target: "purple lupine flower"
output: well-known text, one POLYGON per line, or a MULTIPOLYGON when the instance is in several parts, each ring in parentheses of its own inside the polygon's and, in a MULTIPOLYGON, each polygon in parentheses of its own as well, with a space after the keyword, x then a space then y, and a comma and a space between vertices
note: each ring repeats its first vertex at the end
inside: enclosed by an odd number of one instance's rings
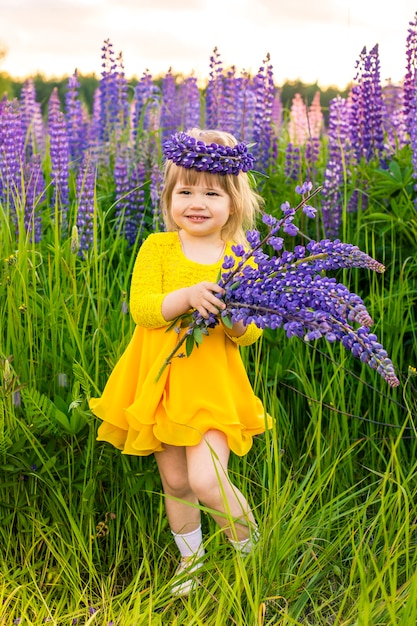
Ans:
MULTIPOLYGON (((98 162, 103 160, 104 151, 100 150, 101 136, 102 133, 101 128, 101 90, 99 85, 94 92, 91 122, 88 129, 88 146, 87 148, 97 161, 98 162)), ((109 155, 106 152, 107 160, 109 155)))
POLYGON ((107 142, 112 134, 113 122, 117 117, 117 100, 118 94, 117 77, 116 73, 117 67, 112 43, 107 39, 104 43, 102 49, 102 69, 100 83, 100 141, 107 142))
POLYGON ((210 58, 210 64, 209 79, 207 85, 205 96, 206 114, 206 128, 219 128, 219 115, 222 107, 223 99, 223 65, 217 47, 214 47, 213 54, 210 58))
POLYGON ((256 153, 260 168, 266 171, 273 165, 272 158, 274 144, 276 140, 273 128, 272 115, 272 111, 275 95, 275 91, 273 77, 273 71, 269 53, 254 79, 254 90, 256 99, 254 120, 253 123, 253 140, 256 145, 256 153))
POLYGON ((49 101, 48 116, 48 129, 50 141, 51 178, 54 191, 53 204, 58 206, 60 213, 61 226, 65 227, 67 223, 66 211, 69 204, 69 163, 70 159, 69 150, 69 140, 67 127, 64 113, 60 109, 60 105, 57 88, 54 88, 49 101))
POLYGON ((251 84, 249 75, 247 72, 243 72, 241 76, 236 79, 237 87, 237 100, 235 104, 236 110, 236 132, 235 134, 245 141, 252 141, 253 137, 253 125, 256 107, 256 96, 251 84))
POLYGON ((222 105, 219 111, 218 122, 218 127, 234 135, 237 134, 239 124, 237 116, 236 105, 238 98, 238 83, 235 74, 236 70, 234 66, 232 66, 223 77, 223 90, 222 105))
POLYGON ((92 246, 94 238, 95 202, 95 190, 97 171, 97 166, 91 154, 86 153, 77 177, 76 192, 77 206, 78 206, 76 223, 78 235, 78 252, 81 256, 85 256, 92 246))
POLYGON ((281 97, 281 92, 279 88, 275 92, 272 108, 272 122, 274 127, 275 135, 278 136, 282 127, 283 121, 283 107, 281 97))
POLYGON ((69 140, 69 147, 71 166, 78 171, 83 155, 87 147, 87 126, 81 101, 79 97, 79 88, 80 86, 76 70, 73 75, 68 79, 65 100, 65 109, 69 140))
POLYGON ((156 162, 152 167, 150 179, 150 196, 153 219, 153 228, 154 232, 158 232, 164 229, 164 224, 160 206, 160 198, 162 189, 163 181, 161 170, 160 166, 156 162))
POLYGON ((125 211, 123 225, 123 233, 130 246, 134 244, 139 233, 143 227, 145 210, 145 195, 144 186, 146 178, 145 163, 139 162, 132 169, 129 181, 129 193, 127 197, 128 201, 125 211))
POLYGON ((41 207, 46 198, 46 186, 42 166, 40 154, 33 154, 30 160, 25 167, 25 196, 24 219, 26 233, 29 235, 30 240, 37 242, 41 241, 42 231, 41 207))
POLYGON ((352 135, 352 144, 355 151, 356 159, 359 163, 362 157, 367 162, 376 157, 383 166, 384 138, 382 116, 383 105, 382 90, 380 80, 380 65, 378 47, 377 44, 368 54, 364 46, 356 65, 357 69, 354 86, 352 90, 352 99, 353 105, 351 109, 352 115, 351 125, 352 135))
POLYGON ((417 10, 414 16, 414 20, 410 22, 406 42, 406 72, 403 85, 403 97, 404 113, 406 128, 410 135, 413 127, 413 116, 411 112, 412 106, 412 102, 415 92, 415 88, 417 72, 417 10))
MULTIPOLYGON (((412 154, 413 174, 413 178, 417 180, 417 74, 416 74, 414 95, 411 101, 410 110, 409 108, 408 118, 410 126, 410 142, 412 154)), ((414 205, 417 210, 417 195, 414 200, 414 205)), ((417 191, 417 183, 415 183, 414 190, 417 191)))
POLYGON ((116 217, 116 224, 117 230, 124 232, 125 224, 124 226, 125 215, 129 203, 129 199, 128 195, 130 190, 129 186, 130 164, 131 158, 129 150, 127 146, 119 143, 116 155, 114 169, 115 193, 116 217))
POLYGON ((19 104, 17 100, 13 100, 4 102, 2 107, 3 111, 0 117, 0 197, 5 206, 9 208, 13 220, 17 223, 17 216, 21 203, 22 180, 25 164, 24 141, 24 133, 19 104))
POLYGON ((403 104, 403 87, 389 83, 383 88, 383 126, 385 133, 385 141, 384 148, 387 155, 394 156, 397 149, 403 147, 408 143, 403 104))
POLYGON ((123 61, 121 53, 116 57, 114 52, 112 43, 107 38, 102 48, 102 72, 100 82, 100 139, 103 143, 107 143, 114 137, 118 140, 122 131, 126 128, 128 119, 127 83, 124 72, 123 61))
POLYGON ((20 98, 20 105, 22 116, 22 123, 25 137, 27 158, 30 159, 31 155, 39 151, 45 154, 46 144, 46 132, 42 116, 41 107, 40 103, 36 99, 36 92, 33 79, 28 79, 23 85, 20 98))
POLYGON ((116 77, 117 91, 117 104, 118 110, 117 125, 118 131, 122 131, 127 128, 129 117, 128 88, 127 80, 125 74, 123 56, 121 51, 116 59, 117 63, 117 73, 116 77))
POLYGON ((369 102, 369 108, 371 143, 371 147, 368 148, 368 154, 371 158, 374 156, 378 158, 380 166, 386 167, 384 156, 384 141, 383 118, 383 99, 381 83, 380 70, 379 48, 377 43, 369 54, 370 79, 372 90, 372 97, 369 102))
POLYGON ((135 88, 134 103, 134 107, 132 119, 132 132, 134 143, 138 143, 137 139, 140 134, 139 130, 156 130, 159 126, 159 112, 161 96, 158 87, 153 84, 152 75, 145 71, 135 88))
POLYGON ((161 111, 160 124, 162 140, 166 139, 177 130, 179 126, 178 119, 177 96, 177 92, 175 79, 170 68, 168 72, 162 80, 161 99, 161 111))
POLYGON ((294 146, 292 142, 288 142, 286 146, 285 155, 285 176, 295 181, 299 179, 301 167, 301 160, 300 149, 298 146, 294 146))
MULTIPOLYGON (((363 158, 367 163, 372 159, 378 159, 380 167, 385 167, 384 142, 384 137, 382 119, 383 102, 380 81, 380 70, 378 46, 375 46, 368 55, 366 47, 364 47, 356 64, 357 71, 350 95, 350 138, 355 157, 358 164, 363 158)), ((358 183, 354 192, 349 200, 348 211, 355 211, 360 207, 364 210, 368 205, 367 181, 363 179, 358 183)))
POLYGON ((340 228, 342 212, 342 206, 344 201, 343 188, 344 182, 349 173, 350 165, 353 159, 350 138, 349 114, 347 101, 339 96, 331 100, 329 107, 328 148, 328 158, 325 169, 322 196, 322 213, 324 230, 327 236, 337 237, 340 228))
POLYGON ((187 76, 180 86, 179 95, 180 111, 182 112, 182 116, 179 122, 179 128, 189 129, 201 126, 201 103, 200 92, 197 83, 197 78, 193 76, 187 76))

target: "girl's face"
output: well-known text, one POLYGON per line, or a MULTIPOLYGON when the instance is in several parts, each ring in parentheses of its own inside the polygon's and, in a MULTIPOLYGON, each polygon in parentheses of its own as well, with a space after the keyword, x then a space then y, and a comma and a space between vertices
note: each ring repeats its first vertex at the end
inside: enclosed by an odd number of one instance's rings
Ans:
POLYGON ((209 179, 204 179, 197 185, 187 185, 179 179, 172 192, 171 205, 171 215, 178 228, 195 237, 210 237, 214 239, 221 239, 222 230, 228 220, 231 213, 231 199, 228 193, 209 179))

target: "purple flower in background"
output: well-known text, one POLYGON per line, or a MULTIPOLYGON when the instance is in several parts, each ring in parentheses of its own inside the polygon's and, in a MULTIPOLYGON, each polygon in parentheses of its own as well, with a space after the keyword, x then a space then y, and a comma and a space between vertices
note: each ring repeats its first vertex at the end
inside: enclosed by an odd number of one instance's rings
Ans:
POLYGON ((100 139, 104 144, 114 138, 119 140, 121 132, 127 127, 129 109, 127 97, 127 83, 124 72, 123 61, 121 53, 116 58, 112 44, 108 38, 102 48, 102 71, 100 83, 100 139))
POLYGON ((10 211, 13 220, 17 219, 16 211, 18 210, 21 202, 22 180, 25 165, 24 134, 20 109, 17 99, 4 103, 2 107, 3 111, 0 117, 0 196, 1 200, 10 211))
POLYGON ((146 179, 145 163, 139 162, 132 169, 129 181, 129 187, 128 202, 125 211, 123 226, 123 233, 130 246, 134 244, 138 235, 143 227, 145 212, 145 192, 144 187, 146 179))
POLYGON ((298 146, 294 146, 291 142, 288 142, 285 151, 285 176, 295 181, 299 180, 301 168, 301 159, 300 150, 298 146))
POLYGON ((238 100, 238 83, 235 74, 236 70, 234 66, 232 66, 223 77, 223 90, 222 106, 219 112, 218 125, 219 128, 234 135, 238 134, 239 126, 236 103, 238 100))
POLYGON ((60 104, 58 96, 57 88, 54 88, 49 101, 48 118, 48 129, 50 141, 51 177, 54 190, 53 205, 57 204, 60 211, 61 226, 65 227, 67 218, 66 213, 69 203, 69 140, 66 122, 64 113, 60 109, 60 104))
POLYGON ((101 89, 99 85, 94 92, 92 117, 89 125, 88 134, 88 150, 94 155, 98 162, 101 161, 110 161, 104 157, 104 151, 100 150, 101 134, 101 89))
POLYGON ((175 79, 170 69, 163 79, 162 82, 161 114, 160 121, 161 134, 162 140, 166 139, 178 129, 179 125, 178 113, 177 92, 175 79))
POLYGON ((122 226, 125 214, 126 208, 129 202, 128 198, 129 188, 130 153, 128 147, 123 144, 119 144, 115 160, 114 170, 115 192, 116 216, 116 222, 118 230, 122 226))
POLYGON ((219 117, 223 102, 223 65, 217 47, 214 47, 213 54, 210 58, 210 64, 209 79, 207 85, 205 97, 206 112, 205 113, 207 128, 219 128, 219 117))
POLYGON ((414 20, 410 22, 406 42, 406 72, 403 85, 403 99, 405 122, 407 131, 411 136, 414 120, 414 116, 412 112, 414 95, 416 87, 417 65, 417 11, 414 16, 414 20))
POLYGON ((36 92, 33 79, 28 79, 23 85, 20 98, 20 106, 22 117, 22 124, 25 137, 27 158, 31 158, 31 155, 39 151, 44 154, 46 149, 46 131, 43 120, 40 103, 36 101, 36 92))
POLYGON ((85 256, 93 244, 94 232, 95 204, 95 191, 97 171, 96 165, 91 154, 87 153, 84 158, 77 177, 77 184, 76 195, 78 208, 77 213, 77 222, 79 254, 85 256))
POLYGON ((283 107, 281 97, 281 93, 280 89, 276 89, 272 106, 272 122, 274 127, 275 135, 278 136, 280 132, 283 122, 283 107))
POLYGON ((352 161, 352 152, 350 140, 349 111, 347 101, 339 96, 331 100, 329 107, 328 152, 328 158, 324 175, 322 198, 322 213, 324 230, 327 236, 337 237, 340 228, 344 195, 343 185, 349 173, 350 165, 352 161))
MULTIPOLYGON (((410 129, 410 141, 412 154, 413 174, 413 178, 417 180, 417 73, 416 78, 415 86, 414 95, 412 99, 408 117, 410 129)), ((414 205, 417 210, 417 195, 414 201, 414 205)), ((417 182, 414 186, 414 190, 417 191, 417 182)))
POLYGON ((368 54, 364 46, 356 65, 357 73, 354 79, 355 83, 351 93, 352 100, 351 115, 352 143, 358 163, 363 157, 367 163, 374 158, 378 159, 383 166, 384 162, 384 138, 382 116, 383 107, 382 90, 380 80, 380 66, 378 46, 377 44, 368 54))
POLYGON ((256 153, 258 161, 257 166, 267 172, 273 164, 272 159, 274 151, 273 149, 276 141, 272 119, 272 110, 275 97, 275 91, 273 77, 273 71, 269 53, 254 79, 254 91, 256 100, 253 127, 253 141, 256 145, 256 153))
POLYGON ((251 141, 253 137, 253 128, 256 106, 256 96, 252 87, 249 76, 247 72, 243 72, 241 76, 236 79, 237 85, 237 92, 238 96, 235 104, 237 112, 236 125, 236 135, 245 141, 251 141))
POLYGON ((189 129, 197 127, 200 127, 201 109, 200 92, 197 83, 197 79, 193 76, 188 76, 181 84, 179 89, 178 104, 181 115, 178 128, 189 129))
POLYGON ((132 121, 132 132, 135 143, 144 131, 155 130, 159 127, 159 112, 161 96, 156 85, 153 84, 152 77, 147 70, 142 76, 135 88, 134 103, 134 107, 132 121))
POLYGON ((41 241, 42 231, 42 225, 41 212, 42 204, 46 199, 46 187, 42 167, 41 158, 40 154, 33 154, 30 160, 26 165, 25 170, 25 195, 24 220, 26 232, 32 241, 37 242, 41 241))
POLYGON ((81 101, 79 97, 79 89, 80 85, 78 80, 77 71, 68 80, 65 101, 65 106, 67 126, 69 139, 69 148, 71 165, 77 170, 80 165, 81 161, 87 146, 88 129, 81 101))
POLYGON ((163 179, 160 166, 156 163, 152 167, 150 179, 150 196, 153 219, 153 231, 158 232, 164 229, 164 223, 160 207, 160 198, 162 189, 163 179))
POLYGON ((403 87, 389 83, 383 90, 383 126, 385 133, 385 152, 392 157, 395 153, 397 149, 405 146, 407 142, 407 134, 405 120, 404 109, 402 105, 403 101, 403 87))

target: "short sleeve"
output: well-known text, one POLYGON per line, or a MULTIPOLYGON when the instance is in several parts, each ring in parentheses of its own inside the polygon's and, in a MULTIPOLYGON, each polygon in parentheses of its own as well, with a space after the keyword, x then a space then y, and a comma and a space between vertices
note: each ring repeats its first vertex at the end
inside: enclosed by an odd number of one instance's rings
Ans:
POLYGON ((257 341, 262 334, 262 329, 258 328, 254 323, 250 323, 247 327, 244 333, 237 337, 231 336, 227 333, 227 329, 225 329, 225 333, 229 339, 235 343, 240 346, 247 346, 257 341))

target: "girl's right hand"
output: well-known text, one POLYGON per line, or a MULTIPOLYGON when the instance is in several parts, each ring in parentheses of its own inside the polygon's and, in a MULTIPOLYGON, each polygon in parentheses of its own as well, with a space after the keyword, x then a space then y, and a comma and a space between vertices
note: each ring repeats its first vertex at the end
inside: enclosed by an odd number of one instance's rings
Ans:
POLYGON ((217 314, 226 307, 225 303, 220 300, 216 295, 217 294, 221 297, 224 293, 224 289, 219 286, 218 284, 210 282, 202 282, 187 288, 188 294, 189 307, 198 311, 203 318, 208 318, 210 313, 217 314))
POLYGON ((173 320, 179 316, 193 309, 197 310, 203 318, 208 318, 210 313, 217 315, 226 306, 216 295, 222 296, 225 292, 218 284, 210 282, 202 282, 189 287, 181 288, 166 295, 162 303, 162 315, 167 322, 173 320))

